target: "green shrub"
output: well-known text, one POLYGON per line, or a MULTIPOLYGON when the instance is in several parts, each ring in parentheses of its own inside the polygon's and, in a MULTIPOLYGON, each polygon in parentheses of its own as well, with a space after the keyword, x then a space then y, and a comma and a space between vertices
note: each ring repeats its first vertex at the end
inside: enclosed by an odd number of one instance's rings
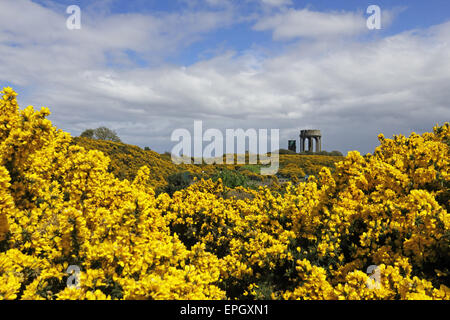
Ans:
POLYGON ((239 186, 246 187, 248 186, 248 182, 249 178, 239 172, 233 171, 226 169, 224 169, 212 176, 212 180, 215 182, 220 178, 222 181, 224 186, 226 186, 230 188, 235 188, 239 186))
POLYGON ((192 173, 185 171, 187 172, 179 172, 168 176, 167 181, 168 183, 165 189, 168 194, 171 195, 177 191, 181 190, 188 187, 192 182, 193 181, 193 177, 192 173))

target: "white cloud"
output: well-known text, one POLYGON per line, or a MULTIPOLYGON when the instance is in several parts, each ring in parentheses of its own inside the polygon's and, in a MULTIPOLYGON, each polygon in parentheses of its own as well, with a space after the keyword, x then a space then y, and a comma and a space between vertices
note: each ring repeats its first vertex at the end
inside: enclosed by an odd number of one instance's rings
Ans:
MULTIPOLYGON (((274 40, 279 41, 299 38, 318 39, 324 39, 329 40, 333 38, 350 37, 370 32, 367 26, 367 18, 370 16, 364 12, 357 12, 335 11, 327 12, 313 11, 307 8, 301 9, 291 9, 282 8, 282 10, 275 13, 271 12, 258 18, 253 28, 255 31, 271 31, 274 40)), ((387 29, 392 24, 394 20, 407 7, 397 7, 390 9, 381 9, 381 25, 382 29, 387 29)), ((279 0, 267 0, 276 3, 279 0)), ((284 1, 280 0, 280 3, 284 1)))
POLYGON ((58 13, 27 0, 17 0, 9 3, 0 2, 0 41, 5 44, 13 44, 17 46, 23 46, 23 51, 29 48, 38 51, 45 48, 77 51, 83 55, 83 51, 88 51, 93 54, 102 54, 108 50, 121 50, 132 49, 149 57, 165 56, 198 40, 203 34, 232 23, 233 16, 231 10, 215 11, 189 11, 154 15, 146 14, 117 14, 98 17, 82 10, 82 30, 67 30, 65 21, 68 16, 64 11, 58 13))
POLYGON ((292 4, 292 1, 290 0, 261 0, 262 3, 266 5, 268 5, 274 7, 278 7, 290 5, 292 4))
POLYGON ((362 33, 367 31, 366 20, 363 15, 351 12, 334 12, 326 13, 314 11, 307 9, 295 10, 297 9, 289 9, 271 16, 264 17, 254 25, 254 30, 261 31, 272 31, 274 40, 287 40, 302 37, 312 38, 325 37, 350 36, 362 33))

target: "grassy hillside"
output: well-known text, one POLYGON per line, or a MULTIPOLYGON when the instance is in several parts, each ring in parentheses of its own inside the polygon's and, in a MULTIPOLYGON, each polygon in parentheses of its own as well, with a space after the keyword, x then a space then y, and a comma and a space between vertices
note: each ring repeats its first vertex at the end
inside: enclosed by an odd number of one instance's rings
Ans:
MULTIPOLYGON (((174 174, 184 172, 189 172, 194 176, 201 178, 213 178, 219 176, 223 179, 224 172, 236 173, 243 176, 249 181, 264 183, 274 178, 259 175, 259 165, 176 165, 172 163, 170 155, 166 154, 160 154, 154 151, 148 150, 144 150, 137 146, 116 142, 92 139, 81 137, 77 137, 73 139, 73 143, 89 150, 98 150, 102 152, 110 158, 111 162, 108 170, 121 180, 125 179, 133 181, 138 171, 142 166, 146 166, 150 169, 151 181, 150 185, 156 189, 167 185, 168 177, 174 174)), ((323 166, 329 168, 333 171, 335 162, 341 161, 344 157, 336 156, 314 155, 284 154, 280 154, 280 168, 278 173, 278 177, 296 181, 302 178, 306 175, 317 175, 323 166)))
POLYGON ((146 166, 150 169, 151 179, 155 188, 165 185, 167 177, 172 174, 184 169, 173 164, 170 160, 165 159, 159 154, 153 151, 146 151, 137 146, 116 142, 92 139, 80 137, 73 138, 73 143, 89 150, 99 150, 109 157, 111 160, 108 170, 121 180, 125 179, 133 181, 138 171, 141 167, 146 166))

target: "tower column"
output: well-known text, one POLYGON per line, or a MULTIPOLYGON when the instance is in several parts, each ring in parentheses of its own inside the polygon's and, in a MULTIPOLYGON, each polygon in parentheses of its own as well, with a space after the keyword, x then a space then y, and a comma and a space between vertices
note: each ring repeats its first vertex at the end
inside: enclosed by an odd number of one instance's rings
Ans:
POLYGON ((316 152, 320 152, 321 150, 321 137, 314 137, 314 138, 316 142, 316 152))

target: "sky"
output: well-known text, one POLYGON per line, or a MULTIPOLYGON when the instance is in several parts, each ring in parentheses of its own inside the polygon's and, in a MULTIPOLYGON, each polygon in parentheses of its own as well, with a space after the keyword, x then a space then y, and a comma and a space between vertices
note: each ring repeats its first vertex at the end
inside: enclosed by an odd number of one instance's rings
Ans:
POLYGON ((433 126, 450 120, 450 2, 446 0, 411 1, 389 0, 320 0, 312 1, 278 0, 102 0, 96 1, 0 0, 0 87, 11 86, 19 93, 18 99, 21 106, 49 107, 52 113, 50 117, 54 125, 76 136, 86 129, 106 126, 116 131, 124 142, 162 152, 170 151, 175 144, 169 139, 174 129, 185 128, 193 132, 194 121, 202 119, 204 128, 231 129, 280 129, 280 148, 287 148, 288 140, 297 139, 301 129, 320 129, 322 133, 322 147, 326 150, 372 152, 378 144, 377 135, 382 132, 387 138, 397 134, 421 133, 432 130, 433 126), (81 8, 81 29, 69 30, 66 25, 69 15, 66 10, 72 4, 81 8), (366 10, 371 4, 381 8, 381 29, 370 30, 366 23, 370 15, 366 10))

